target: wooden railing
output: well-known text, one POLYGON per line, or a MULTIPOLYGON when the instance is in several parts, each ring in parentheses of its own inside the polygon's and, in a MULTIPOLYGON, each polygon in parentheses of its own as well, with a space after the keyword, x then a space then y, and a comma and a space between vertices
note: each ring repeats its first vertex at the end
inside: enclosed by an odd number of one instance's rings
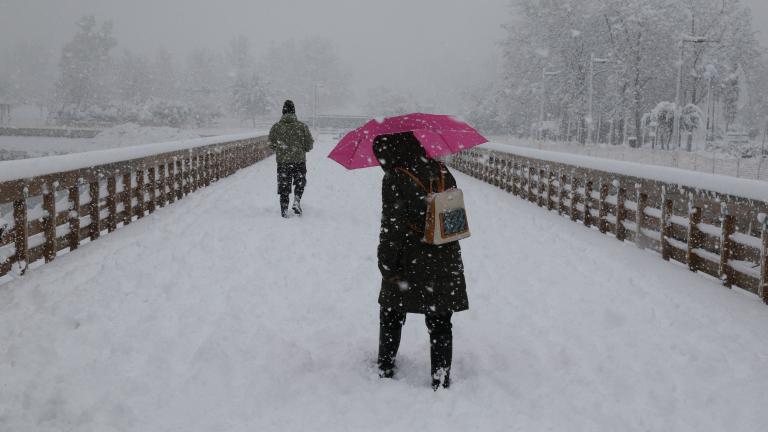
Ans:
POLYGON ((737 286, 757 294, 768 304, 768 221, 765 216, 768 211, 768 203, 761 201, 680 185, 517 155, 512 153, 482 149, 473 149, 451 157, 448 162, 457 169, 549 210, 613 236, 620 241, 633 241, 638 247, 656 250, 665 261, 673 260, 686 264, 692 272, 702 272, 718 278, 728 287, 737 286))
POLYGON ((195 191, 271 155, 265 137, 226 142, 172 151, 144 157, 10 181, 0 182, 0 217, 5 217, 6 224, 0 223, 0 279, 15 269, 22 275, 32 263, 43 260, 47 263, 54 260, 59 253, 76 250, 83 241, 92 241, 178 200, 195 191), (10 218, 3 211, 13 214, 10 218))

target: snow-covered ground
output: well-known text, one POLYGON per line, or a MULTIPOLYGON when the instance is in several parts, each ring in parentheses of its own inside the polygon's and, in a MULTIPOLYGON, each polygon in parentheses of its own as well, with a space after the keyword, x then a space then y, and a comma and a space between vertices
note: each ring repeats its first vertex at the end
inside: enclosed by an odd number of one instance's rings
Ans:
POLYGON ((27 158, 35 158, 48 156, 136 146, 141 145, 173 141, 180 141, 204 137, 240 134, 266 134, 265 129, 230 128, 181 129, 165 127, 145 127, 133 124, 125 124, 101 131, 94 139, 0 136, 0 160, 13 160, 27 158))
POLYGON ((0 430, 17 431, 506 431, 759 431, 768 429, 768 335, 768 309, 754 296, 722 288, 718 283, 541 209, 458 173, 456 177, 466 196, 474 236, 463 242, 471 309, 454 317, 455 355, 452 389, 434 393, 429 386, 428 338, 422 317, 408 316, 395 380, 380 380, 375 373, 379 277, 375 259, 380 209, 380 169, 348 172, 325 157, 333 143, 324 138, 310 158, 304 217, 283 220, 278 216, 274 159, 265 161, 39 269, 0 288, 0 430))

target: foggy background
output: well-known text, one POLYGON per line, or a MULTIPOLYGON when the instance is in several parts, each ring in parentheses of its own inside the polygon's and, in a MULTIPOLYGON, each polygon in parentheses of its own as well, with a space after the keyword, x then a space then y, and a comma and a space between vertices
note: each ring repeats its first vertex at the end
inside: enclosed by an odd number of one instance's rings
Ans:
MULTIPOLYGON (((667 17, 678 23, 654 30, 657 44, 649 47, 644 72, 653 82, 644 92, 643 107, 630 107, 625 88, 612 100, 604 79, 596 91, 606 121, 626 123, 626 111, 634 109, 638 131, 640 115, 674 99, 675 37, 687 31, 686 10, 698 9, 705 17, 719 9, 722 0, 650 0, 616 2, 569 0, 580 12, 557 18, 564 2, 537 2, 533 0, 323 0, 229 0, 209 1, 161 0, 0 0, 0 102, 40 107, 55 124, 110 124, 129 122, 150 125, 212 124, 235 117, 244 122, 274 115, 285 98, 296 99, 301 117, 311 116, 316 92, 320 113, 382 115, 419 110, 463 115, 485 130, 524 135, 540 120, 541 68, 565 69, 568 53, 541 55, 584 33, 585 52, 570 66, 586 64, 590 51, 607 52, 601 11, 588 10, 598 4, 620 15, 639 5, 649 5, 641 14, 650 25, 664 25, 667 17), (104 46, 105 59, 88 58, 88 42, 80 44, 67 77, 61 61, 68 58, 64 46, 77 39, 79 19, 89 15, 95 17, 94 33, 109 21, 113 24, 104 46), (551 8, 540 23, 535 13, 521 20, 513 14, 513 2, 518 8, 551 8), (682 7, 669 13, 654 11, 656 3, 682 7)), ((706 63, 691 64, 703 77, 710 62, 718 71, 723 86, 741 64, 748 75, 752 100, 739 123, 754 130, 761 124, 768 98, 765 56, 748 39, 749 21, 736 16, 741 4, 752 8, 752 27, 763 47, 768 46, 768 3, 764 0, 723 0, 733 14, 724 28, 731 42, 705 48, 706 63)), ((568 124, 568 111, 582 123, 587 119, 584 71, 577 68, 550 80, 544 120, 568 124)), ((703 81, 685 76, 686 84, 694 94, 703 81)), ((724 89, 716 102, 727 104, 724 89)), ((707 101, 690 99, 703 108, 707 101)), ((731 82, 734 88, 747 82, 731 82)))
POLYGON ((332 42, 345 68, 349 70, 354 100, 346 110, 355 111, 363 107, 366 90, 380 86, 395 87, 424 98, 427 104, 441 103, 449 105, 445 109, 455 109, 454 91, 492 76, 493 60, 498 54, 498 43, 504 36, 502 25, 508 18, 508 0, 399 0, 377 1, 363 0, 283 1, 242 0, 197 1, 173 0, 0 0, 0 49, 9 48, 22 41, 37 42, 50 48, 53 61, 58 63, 61 47, 76 31, 75 22, 84 15, 94 14, 99 22, 112 19, 119 49, 126 48, 149 55, 162 46, 181 59, 195 48, 224 49, 233 37, 244 35, 250 39, 256 56, 263 54, 272 45, 289 39, 326 38, 332 42), (450 95, 440 95, 444 90, 450 95))

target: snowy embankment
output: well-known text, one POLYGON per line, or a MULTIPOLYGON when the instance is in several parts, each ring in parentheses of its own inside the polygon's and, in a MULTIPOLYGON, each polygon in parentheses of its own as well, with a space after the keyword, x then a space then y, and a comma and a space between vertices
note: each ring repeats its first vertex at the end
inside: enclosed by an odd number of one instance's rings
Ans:
POLYGON ((428 338, 422 317, 408 316, 395 380, 379 380, 374 367, 378 332, 378 272, 375 259, 380 211, 380 169, 347 172, 325 157, 332 143, 322 140, 310 159, 304 218, 282 219, 278 216, 274 159, 268 159, 29 274, 0 288, 0 430, 19 431, 411 431, 759 431, 768 426, 764 404, 768 395, 768 310, 756 297, 729 290, 682 267, 660 263, 657 257, 572 223, 464 175, 456 174, 466 198, 474 235, 463 243, 471 310, 454 316, 455 351, 452 389, 433 393, 429 386, 428 338))
POLYGON ((528 148, 495 143, 488 143, 479 148, 514 154, 525 157, 572 165, 602 171, 649 179, 727 194, 764 201, 768 201, 768 185, 763 181, 750 180, 727 176, 707 174, 681 169, 628 162, 528 148))
POLYGON ((0 136, 0 160, 15 160, 85 152, 170 142, 185 141, 206 137, 237 135, 267 135, 263 127, 257 130, 241 128, 216 129, 212 128, 191 130, 166 127, 144 127, 134 124, 125 124, 103 130, 93 139, 67 138, 31 137, 0 136))
POLYGON ((32 177, 110 163, 140 158, 168 152, 177 151, 221 143, 254 138, 264 135, 256 133, 247 133, 245 134, 216 136, 204 138, 197 138, 166 142, 137 145, 78 153, 10 161, 0 161, 0 182, 32 177))

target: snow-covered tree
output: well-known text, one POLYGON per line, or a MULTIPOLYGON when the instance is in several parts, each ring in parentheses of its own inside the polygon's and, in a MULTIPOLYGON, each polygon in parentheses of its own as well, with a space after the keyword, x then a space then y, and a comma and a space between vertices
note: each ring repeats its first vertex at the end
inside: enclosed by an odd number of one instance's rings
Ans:
POLYGON ((209 125, 223 114, 221 107, 225 105, 227 98, 227 76, 226 67, 221 55, 214 51, 203 49, 196 49, 187 58, 184 94, 186 102, 195 108, 194 121, 200 126, 209 125))
POLYGON ((259 68, 262 76, 274 85, 273 89, 278 99, 291 99, 295 101, 299 110, 304 109, 304 113, 309 113, 313 107, 315 91, 320 92, 320 99, 323 107, 339 107, 348 101, 351 95, 349 84, 349 74, 337 53, 333 44, 328 40, 320 38, 313 38, 300 41, 290 40, 272 46, 265 56, 259 61, 259 68))
POLYGON ((51 51, 48 47, 38 42, 28 42, 24 41, 4 52, 0 52, 0 56, 3 60, 0 65, 0 103, 24 104, 37 106, 42 110, 49 104, 52 95, 53 85, 56 78, 56 65, 52 60, 51 51))
POLYGON ((87 16, 82 18, 77 22, 78 30, 73 39, 64 46, 60 63, 60 78, 57 84, 57 93, 59 102, 63 106, 71 105, 79 110, 104 101, 107 96, 108 80, 106 74, 110 64, 110 52, 118 43, 112 34, 113 30, 112 22, 107 21, 98 26, 95 16, 87 16))
POLYGON ((116 80, 114 88, 117 94, 114 96, 120 101, 137 105, 145 103, 152 96, 153 80, 149 62, 143 56, 135 54, 129 50, 125 50, 122 55, 115 64, 115 71, 114 76, 116 80))
POLYGON ((275 108, 276 103, 272 97, 267 83, 259 77, 254 71, 251 75, 239 75, 233 87, 232 104, 232 110, 242 120, 250 120, 255 128, 256 118, 267 114, 275 108))
MULTIPOLYGON (((502 46, 505 59, 504 74, 493 98, 499 105, 493 109, 483 106, 482 110, 498 116, 507 129, 526 135, 539 120, 541 101, 545 102, 545 120, 560 120, 561 134, 584 141, 584 127, 587 123, 589 94, 590 58, 596 58, 592 91, 593 128, 602 123, 598 137, 610 132, 615 137, 615 129, 626 130, 627 135, 640 137, 644 130, 643 117, 662 101, 675 100, 680 56, 682 48, 683 68, 680 99, 684 106, 692 103, 701 107, 708 103, 723 105, 728 84, 719 77, 727 77, 740 63, 756 86, 765 90, 758 94, 768 94, 768 80, 758 72, 766 70, 766 60, 751 30, 751 14, 739 0, 512 0, 512 14, 502 46), (689 36, 695 36, 699 42, 692 42, 689 36), (558 74, 544 75, 544 70, 558 74)), ((758 112, 767 105, 768 97, 760 97, 749 103, 742 114, 745 119, 757 119, 749 112, 758 112)), ((706 111, 704 118, 712 118, 711 110, 706 111)))
POLYGON ((159 48, 150 63, 151 85, 151 93, 154 98, 165 100, 177 100, 181 99, 181 86, 180 81, 182 75, 170 52, 163 48, 159 48))

